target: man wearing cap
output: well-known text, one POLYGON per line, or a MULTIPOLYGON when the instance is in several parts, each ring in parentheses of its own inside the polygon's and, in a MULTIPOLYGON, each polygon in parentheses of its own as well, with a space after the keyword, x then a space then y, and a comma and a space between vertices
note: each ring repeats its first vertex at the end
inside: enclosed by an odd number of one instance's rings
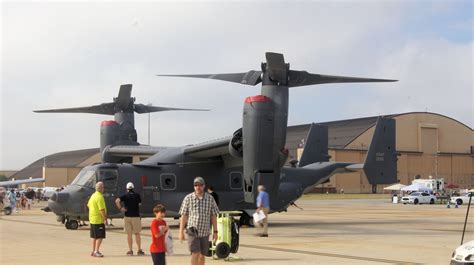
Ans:
POLYGON ((186 233, 188 236, 188 244, 191 254, 191 265, 201 265, 205 264, 205 257, 209 251, 209 236, 211 232, 209 223, 212 223, 213 230, 212 233, 212 240, 217 241, 217 215, 219 211, 218 207, 213 197, 209 193, 205 192, 205 183, 203 177, 196 177, 194 180, 194 192, 187 195, 183 201, 179 212, 181 216, 180 220, 179 235, 180 241, 184 240, 184 229, 186 225, 186 233))
POLYGON ((132 244, 133 246, 133 241, 132 234, 135 234, 135 238, 138 249, 137 251, 137 255, 143 255, 145 254, 141 248, 141 239, 140 235, 141 229, 141 221, 139 207, 141 203, 141 199, 140 195, 134 192, 134 183, 130 182, 126 184, 127 193, 116 199, 115 202, 117 207, 120 211, 124 212, 124 227, 127 234, 127 239, 129 250, 126 254, 129 256, 133 256, 132 244))

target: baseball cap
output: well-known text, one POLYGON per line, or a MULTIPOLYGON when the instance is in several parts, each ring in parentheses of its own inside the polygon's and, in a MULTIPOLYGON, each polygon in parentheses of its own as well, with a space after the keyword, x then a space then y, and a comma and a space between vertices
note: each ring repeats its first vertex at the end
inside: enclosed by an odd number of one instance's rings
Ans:
POLYGON ((127 183, 126 187, 128 190, 133 189, 134 189, 134 184, 132 182, 128 182, 130 183, 127 183))
POLYGON ((203 185, 205 184, 205 182, 203 178, 199 176, 195 178, 193 183, 199 183, 203 185))

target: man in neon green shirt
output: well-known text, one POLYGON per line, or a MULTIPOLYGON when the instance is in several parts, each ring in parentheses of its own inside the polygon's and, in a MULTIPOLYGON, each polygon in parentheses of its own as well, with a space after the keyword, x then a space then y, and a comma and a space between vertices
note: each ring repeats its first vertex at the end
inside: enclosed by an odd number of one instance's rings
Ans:
POLYGON ((106 206, 104 198, 102 194, 104 190, 104 186, 103 182, 98 182, 95 187, 96 191, 90 198, 87 205, 89 209, 90 234, 90 236, 92 239, 92 251, 91 256, 96 257, 103 257, 103 254, 99 250, 102 241, 105 236, 105 224, 107 223, 106 206))

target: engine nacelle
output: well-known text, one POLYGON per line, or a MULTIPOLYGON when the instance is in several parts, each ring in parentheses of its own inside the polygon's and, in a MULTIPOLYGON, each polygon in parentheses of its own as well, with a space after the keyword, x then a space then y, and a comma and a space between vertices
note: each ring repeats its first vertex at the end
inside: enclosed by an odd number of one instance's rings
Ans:
POLYGON ((103 151, 106 146, 112 145, 120 141, 120 129, 119 124, 115 121, 110 120, 106 121, 102 121, 100 128, 100 146, 101 152, 103 151))
POLYGON ((278 157, 274 155, 274 109, 272 100, 266 96, 260 95, 251 97, 247 97, 244 104, 242 136, 243 142, 243 164, 244 186, 244 193, 246 197, 246 201, 252 201, 258 185, 262 184, 268 187, 273 186, 276 178, 272 177, 274 173, 274 169, 278 166, 278 157))
POLYGON ((137 145, 138 143, 136 140, 136 132, 134 128, 129 126, 123 127, 117 122, 109 120, 101 122, 100 133, 100 149, 103 162, 114 163, 132 163, 132 157, 117 157, 107 154, 107 150, 110 146, 117 145, 137 145))

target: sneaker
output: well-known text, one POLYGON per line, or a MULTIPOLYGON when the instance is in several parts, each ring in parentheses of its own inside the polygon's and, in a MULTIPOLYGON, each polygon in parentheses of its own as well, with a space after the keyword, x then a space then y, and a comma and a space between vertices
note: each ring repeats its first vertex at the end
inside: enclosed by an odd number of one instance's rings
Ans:
POLYGON ((268 234, 261 234, 260 237, 268 237, 268 234))
POLYGON ((133 251, 131 250, 127 252, 126 255, 129 256, 133 256, 133 251))
POLYGON ((137 255, 140 256, 146 255, 145 254, 141 249, 137 251, 137 255))
POLYGON ((104 257, 104 255, 98 251, 94 253, 93 252, 93 257, 104 257))

